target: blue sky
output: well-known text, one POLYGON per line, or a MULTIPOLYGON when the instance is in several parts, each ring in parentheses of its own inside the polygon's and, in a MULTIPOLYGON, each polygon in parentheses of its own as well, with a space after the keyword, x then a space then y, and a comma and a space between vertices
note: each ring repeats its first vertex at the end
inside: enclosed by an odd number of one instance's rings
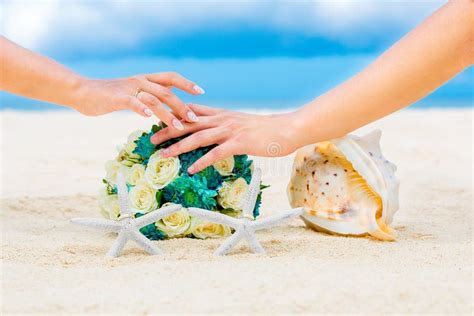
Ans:
MULTIPOLYGON (((208 93, 198 101, 213 105, 236 108, 247 107, 281 108, 298 106, 346 79, 367 65, 380 53, 442 5, 442 1, 228 1, 2 1, 2 34, 24 46, 57 59, 84 75, 102 78, 131 75, 135 73, 177 70, 205 87, 208 93)), ((424 105, 444 104, 448 99, 452 104, 469 104, 473 99, 468 87, 472 82, 473 72, 469 69, 424 101, 424 105)), ((24 108, 52 108, 37 102, 2 93, 2 107, 20 106, 24 108)))

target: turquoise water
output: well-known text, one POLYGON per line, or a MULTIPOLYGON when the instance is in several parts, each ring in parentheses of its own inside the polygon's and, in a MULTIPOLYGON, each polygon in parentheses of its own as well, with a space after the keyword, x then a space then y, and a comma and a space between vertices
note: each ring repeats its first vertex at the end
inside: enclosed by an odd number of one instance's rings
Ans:
MULTIPOLYGON (((297 107, 342 82, 368 65, 376 57, 371 55, 360 55, 356 56, 327 56, 316 58, 272 58, 250 59, 180 59, 146 58, 95 60, 65 63, 76 71, 87 76, 99 78, 109 78, 126 76, 138 73, 169 71, 177 71, 201 85, 206 91, 205 96, 193 97, 179 93, 183 100, 231 109, 273 109, 278 110, 297 107)), ((429 96, 412 106, 418 108, 441 107, 473 107, 474 71, 472 67, 463 72, 429 96)), ((64 108, 42 102, 31 100, 2 92, 1 97, 0 109, 33 110, 59 110, 64 108)))

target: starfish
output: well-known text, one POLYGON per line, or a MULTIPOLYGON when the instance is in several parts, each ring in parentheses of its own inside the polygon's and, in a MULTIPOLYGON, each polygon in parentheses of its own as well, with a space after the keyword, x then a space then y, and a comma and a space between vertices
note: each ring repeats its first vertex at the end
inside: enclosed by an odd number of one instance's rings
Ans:
POLYGON ((188 208, 189 213, 195 216, 217 223, 227 225, 234 228, 235 232, 216 250, 214 254, 220 256, 227 254, 240 240, 245 239, 254 253, 265 253, 265 251, 257 239, 255 232, 258 230, 269 228, 277 225, 283 221, 302 214, 303 208, 297 208, 286 211, 261 219, 255 220, 253 216, 253 212, 260 190, 261 170, 255 167, 252 177, 245 200, 244 199, 242 214, 240 218, 236 218, 212 211, 199 208, 188 208))
POLYGON ((147 252, 152 255, 160 254, 163 252, 143 235, 139 230, 141 228, 155 222, 164 217, 179 210, 181 205, 172 205, 155 210, 150 212, 145 215, 138 218, 134 218, 128 204, 128 192, 126 184, 122 174, 118 174, 117 184, 120 213, 118 220, 111 220, 96 218, 75 218, 71 220, 72 223, 91 227, 100 230, 119 233, 117 238, 107 253, 108 256, 114 257, 118 257, 121 253, 125 245, 129 239, 134 241, 147 252))

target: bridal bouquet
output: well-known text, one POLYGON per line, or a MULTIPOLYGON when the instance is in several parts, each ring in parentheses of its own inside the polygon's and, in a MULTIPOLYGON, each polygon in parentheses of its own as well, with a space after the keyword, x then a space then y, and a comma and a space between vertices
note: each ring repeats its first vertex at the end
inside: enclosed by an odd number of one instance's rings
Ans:
MULTIPOLYGON (((252 173, 252 161, 245 155, 233 156, 218 162, 196 174, 192 175, 187 173, 188 167, 214 147, 212 146, 199 148, 187 153, 182 154, 177 157, 161 158, 160 151, 183 138, 176 138, 159 145, 155 145, 150 142, 151 136, 164 127, 154 125, 150 132, 136 131, 130 134, 126 143, 118 148, 118 154, 116 158, 107 162, 105 166, 106 175, 103 180, 104 186, 100 199, 100 208, 103 216, 110 219, 117 219, 120 214, 116 184, 118 172, 122 173, 126 180, 129 193, 129 204, 134 213, 134 217, 139 217, 164 205, 170 203, 180 204, 183 208, 155 223, 142 228, 141 232, 148 238, 154 240, 179 237, 210 238, 215 238, 228 236, 232 233, 230 227, 193 218, 187 211, 186 207, 196 207, 218 212, 233 216, 239 216, 242 211, 242 204, 247 192, 252 173)), ((255 219, 259 214, 259 208, 261 201, 261 192, 253 213, 255 219)), ((266 187, 261 185, 262 189, 266 187)))

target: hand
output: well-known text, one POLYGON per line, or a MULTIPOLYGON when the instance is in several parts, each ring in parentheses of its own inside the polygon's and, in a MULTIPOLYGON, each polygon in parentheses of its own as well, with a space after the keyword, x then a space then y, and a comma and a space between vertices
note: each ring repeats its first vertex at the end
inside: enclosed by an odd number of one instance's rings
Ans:
POLYGON ((191 124, 184 123, 184 130, 165 128, 153 135, 151 139, 151 143, 158 144, 170 139, 189 134, 186 138, 163 150, 162 155, 166 157, 176 156, 183 153, 188 152, 200 147, 219 144, 187 169, 191 175, 218 161, 237 154, 249 154, 259 156, 283 156, 291 153, 299 147, 299 142, 294 138, 295 132, 294 123, 298 121, 293 113, 274 115, 255 115, 209 108, 197 105, 189 105, 192 110, 200 116, 199 122, 191 124))
POLYGON ((187 122, 196 122, 198 119, 195 113, 174 94, 172 93, 171 88, 175 87, 194 95, 204 94, 204 90, 194 83, 176 73, 170 72, 162 73, 139 75, 127 78, 108 80, 92 80, 86 79, 80 85, 77 105, 73 108, 84 114, 90 116, 95 116, 104 114, 118 110, 129 109, 145 117, 149 117, 154 114, 169 126, 172 126, 177 129, 183 129, 183 125, 175 115, 187 122), (165 108, 164 103, 172 109, 173 114, 165 108))

